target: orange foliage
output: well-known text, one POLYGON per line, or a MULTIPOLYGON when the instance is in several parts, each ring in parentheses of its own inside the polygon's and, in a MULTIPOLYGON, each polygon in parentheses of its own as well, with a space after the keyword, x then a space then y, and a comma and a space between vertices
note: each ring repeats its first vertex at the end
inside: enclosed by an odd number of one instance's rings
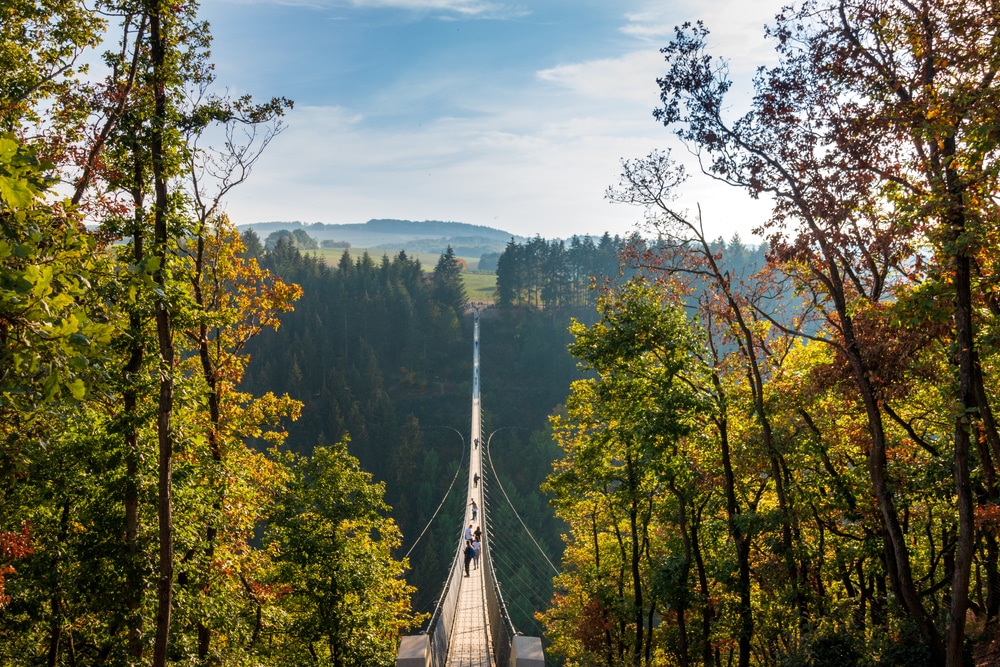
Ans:
POLYGON ((574 637, 590 652, 600 654, 606 645, 605 634, 609 627, 607 610, 598 599, 592 598, 583 608, 580 620, 574 632, 574 637))
MULTIPOLYGON (((0 556, 7 561, 13 561, 32 553, 30 533, 30 525, 24 521, 20 533, 10 532, 0 532, 0 556)), ((0 607, 6 605, 11 598, 4 593, 5 575, 13 574, 15 570, 11 565, 0 565, 0 607)))
POLYGON ((988 532, 996 536, 1000 536, 1000 505, 993 503, 988 503, 975 508, 975 521, 977 529, 988 532))

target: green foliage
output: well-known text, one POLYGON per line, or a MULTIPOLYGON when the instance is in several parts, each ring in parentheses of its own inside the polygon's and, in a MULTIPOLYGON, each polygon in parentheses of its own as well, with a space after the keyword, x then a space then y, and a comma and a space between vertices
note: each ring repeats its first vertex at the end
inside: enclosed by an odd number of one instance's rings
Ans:
POLYGON ((77 400, 83 399, 96 345, 109 341, 112 329, 105 322, 102 304, 93 298, 91 280, 107 266, 94 254, 95 242, 85 231, 77 218, 63 208, 47 204, 43 199, 50 181, 45 174, 52 167, 39 161, 32 150, 24 146, 11 135, 0 135, 0 329, 0 365, 5 369, 0 378, 0 410, 11 413, 19 411, 29 414, 39 404, 63 394, 77 400))
MULTIPOLYGON (((855 639, 846 633, 816 634, 808 638, 806 645, 798 647, 797 653, 784 655, 781 662, 781 667, 862 667, 871 664, 871 660, 865 660, 858 650, 855 639)), ((910 664, 917 667, 916 663, 903 663, 910 664)))
POLYGON ((310 457, 291 457, 292 477, 278 501, 278 508, 269 524, 265 545, 275 554, 276 583, 287 585, 288 591, 279 602, 284 615, 281 628, 275 630, 274 664, 291 666, 306 663, 321 665, 394 665, 398 636, 423 620, 410 612, 409 601, 413 589, 402 580, 406 563, 392 559, 392 551, 399 546, 398 528, 385 514, 390 508, 383 502, 384 485, 371 482, 371 476, 360 469, 357 460, 348 454, 346 440, 329 447, 316 447, 310 457))
POLYGON ((0 42, 0 131, 15 131, 23 121, 38 121, 41 106, 47 101, 58 100, 70 93, 77 74, 84 69, 76 64, 83 51, 97 43, 104 24, 102 17, 74 0, 13 0, 5 3, 1 12, 4 35, 0 42))
MULTIPOLYGON (((564 592, 545 616, 547 628, 558 651, 586 663, 599 661, 606 655, 628 656, 631 664, 645 664, 640 657, 657 644, 645 619, 669 609, 683 609, 691 553, 683 564, 663 553, 662 537, 674 519, 665 496, 675 495, 684 506, 689 500, 690 466, 679 446, 697 422, 703 407, 690 381, 698 373, 697 342, 681 305, 662 302, 660 293, 638 279, 604 295, 598 301, 599 322, 589 327, 574 321, 571 330, 576 338, 569 350, 597 377, 573 382, 565 417, 553 417, 555 436, 565 454, 546 483, 559 516, 571 527, 564 563, 569 564, 557 578, 557 584, 564 592), (604 633, 593 633, 595 604, 603 619, 604 633), (580 635, 590 638, 582 646, 573 642, 580 635)), ((688 530, 684 513, 677 518, 681 532, 688 530)))

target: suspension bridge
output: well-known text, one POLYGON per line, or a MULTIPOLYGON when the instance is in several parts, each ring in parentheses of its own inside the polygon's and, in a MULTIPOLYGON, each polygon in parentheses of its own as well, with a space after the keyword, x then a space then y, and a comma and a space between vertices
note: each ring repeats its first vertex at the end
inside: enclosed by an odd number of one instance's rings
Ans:
POLYGON ((467 495, 472 501, 466 505, 463 526, 479 526, 482 532, 480 557, 467 567, 463 553, 467 542, 464 530, 458 536, 456 551, 443 590, 428 624, 420 634, 402 637, 397 656, 396 667, 545 667, 541 638, 521 634, 513 627, 501 590, 490 549, 491 536, 489 514, 484 498, 485 483, 482 455, 489 441, 483 442, 480 402, 479 314, 476 310, 474 317, 471 437, 468 446, 470 457, 467 481, 467 495))

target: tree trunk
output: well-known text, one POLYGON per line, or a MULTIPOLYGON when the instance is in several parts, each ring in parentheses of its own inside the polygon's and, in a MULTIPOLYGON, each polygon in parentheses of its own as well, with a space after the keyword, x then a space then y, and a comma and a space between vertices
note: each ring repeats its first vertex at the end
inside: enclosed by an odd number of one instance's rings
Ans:
POLYGON ((173 591, 174 559, 172 503, 172 424, 174 356, 170 315, 166 293, 168 246, 167 213, 168 205, 164 139, 167 117, 165 54, 165 38, 160 14, 165 10, 158 0, 148 0, 150 21, 150 49, 152 69, 154 104, 150 147, 154 177, 155 204, 154 223, 155 254, 161 262, 153 277, 159 288, 155 317, 158 343, 159 391, 157 427, 158 449, 158 522, 159 556, 157 620, 152 667, 165 667, 170 631, 173 591))
POLYGON ((692 559, 692 547, 691 538, 689 534, 685 499, 671 481, 670 486, 678 502, 678 526, 682 539, 684 550, 684 563, 681 574, 680 585, 684 587, 680 594, 680 599, 675 602, 678 621, 678 646, 679 660, 681 667, 688 667, 690 663, 686 623, 688 578, 692 559))
POLYGON ((68 536, 70 504, 68 500, 64 500, 60 517, 60 528, 57 539, 57 546, 51 567, 52 576, 54 581, 52 594, 50 599, 51 625, 47 658, 46 667, 56 667, 59 662, 59 652, 63 625, 62 588, 59 580, 62 546, 68 536))
MULTIPOLYGON (((221 418, 217 371, 210 354, 208 326, 203 323, 199 327, 199 356, 201 363, 203 376, 208 388, 209 425, 208 442, 212 463, 221 464, 223 458, 219 440, 219 429, 221 418)), ((198 236, 193 285, 195 301, 204 314, 206 307, 202 280, 205 270, 205 221, 202 220, 198 236)), ((206 658, 210 649, 211 631, 202 618, 198 623, 198 656, 202 659, 206 658)), ((211 522, 206 529, 206 562, 210 563, 214 557, 217 534, 217 527, 211 522)), ((222 497, 214 496, 213 501, 214 516, 219 516, 222 508, 222 497)), ((206 576, 206 582, 198 594, 205 596, 208 592, 208 582, 210 578, 206 576)), ((212 482, 216 481, 213 475, 212 482)))
POLYGON ((644 642, 643 609, 643 589, 640 572, 640 556, 638 526, 638 510, 636 502, 633 498, 629 511, 629 515, 631 538, 630 569, 633 588, 633 618, 635 637, 632 654, 632 661, 633 667, 641 667, 642 661, 642 650, 644 642))
MULTIPOLYGON (((975 386, 976 353, 972 317, 971 261, 960 240, 965 230, 965 217, 962 211, 962 196, 957 174, 949 167, 946 171, 946 182, 952 204, 948 222, 952 233, 951 244, 955 249, 954 260, 954 318, 955 336, 958 350, 960 414, 956 415, 955 432, 954 470, 959 518, 959 530, 952 585, 950 615, 946 646, 946 667, 962 667, 962 654, 975 535, 974 508, 969 460, 970 438, 978 407, 975 386)), ((954 138, 949 138, 944 147, 947 155, 954 155, 954 138)))
POLYGON ((702 622, 700 645, 703 667, 711 667, 713 660, 711 642, 711 626, 713 614, 713 609, 710 599, 710 592, 707 578, 707 574, 698 536, 698 528, 700 521, 700 517, 696 515, 692 520, 691 535, 692 549, 694 555, 701 595, 703 599, 702 622))
POLYGON ((1000 611, 1000 570, 1000 565, 1000 548, 997 543, 996 537, 986 531, 982 531, 986 544, 986 555, 985 566, 987 587, 986 604, 986 612, 987 622, 995 619, 1000 611))
POLYGON ((940 664, 944 654, 939 634, 932 620, 924 608, 912 577, 912 569, 904 535, 887 479, 886 438, 882 417, 875 391, 869 379, 869 370, 863 360, 854 330, 852 319, 842 295, 836 298, 838 314, 841 323, 845 354, 851 366, 867 417, 871 446, 868 456, 869 474, 885 532, 887 565, 893 587, 901 599, 904 607, 917 624, 927 641, 932 653, 940 664))
MULTIPOLYGON (((725 482, 725 490, 729 533, 734 543, 738 564, 738 592, 739 601, 737 606, 740 616, 738 635, 738 667, 749 667, 752 636, 754 631, 749 558, 750 560, 750 541, 739 525, 740 512, 735 493, 735 477, 732 466, 728 436, 728 426, 725 415, 721 415, 717 421, 718 426, 725 482)), ((713 373, 713 383, 719 396, 722 396, 722 386, 718 376, 713 373)))
MULTIPOLYGON (((141 660, 144 652, 143 633, 143 618, 140 610, 143 594, 142 575, 138 547, 139 517, 139 437, 137 419, 138 396, 137 375, 141 370, 144 356, 142 320, 137 313, 133 312, 129 314, 129 356, 124 369, 123 414, 125 427, 126 465, 126 476, 124 496, 126 531, 125 538, 128 561, 126 575, 125 603, 128 614, 128 653, 134 659, 141 660)), ((141 193, 142 183, 141 161, 135 160, 135 166, 133 200, 136 208, 132 231, 133 241, 133 258, 137 265, 144 259, 144 235, 142 222, 143 198, 141 193)))

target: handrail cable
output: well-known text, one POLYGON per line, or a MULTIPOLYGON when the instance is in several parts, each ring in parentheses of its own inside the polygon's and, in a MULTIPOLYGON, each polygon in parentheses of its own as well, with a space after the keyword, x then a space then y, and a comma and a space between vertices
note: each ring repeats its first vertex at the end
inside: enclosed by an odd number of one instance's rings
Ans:
MULTIPOLYGON (((532 576, 541 581, 551 577, 549 572, 540 566, 540 562, 527 558, 516 561, 506 561, 505 555, 513 553, 526 553, 530 551, 527 537, 519 531, 498 534, 494 533, 494 540, 501 549, 502 555, 493 554, 498 561, 502 560, 505 566, 509 563, 528 570, 532 576)), ((490 498, 489 487, 486 487, 484 495, 484 504, 490 507, 490 498)), ((499 517, 499 510, 494 510, 493 514, 499 517)), ((517 576, 516 571, 512 571, 511 576, 517 576)))
POLYGON ((538 593, 535 589, 539 584, 539 580, 543 581, 546 575, 537 567, 524 560, 515 560, 510 556, 506 555, 509 550, 501 541, 500 546, 504 556, 493 552, 493 555, 498 564, 503 565, 504 569, 509 569, 510 571, 506 573, 505 579, 508 584, 511 583, 511 578, 519 581, 531 597, 538 593), (524 568, 526 574, 522 575, 517 568, 524 568), (524 577, 529 576, 537 581, 530 581, 524 577))
POLYGON ((552 569, 555 574, 561 573, 552 563, 533 536, 517 512, 505 491, 492 462, 491 449, 487 448, 486 452, 489 463, 490 469, 503 495, 518 521, 543 557, 552 569))
POLYGON ((458 477, 463 468, 463 464, 465 460, 465 453, 466 447, 462 447, 462 457, 460 461, 454 477, 444 496, 433 514, 415 541, 407 551, 403 558, 408 558, 413 549, 415 548, 436 518, 451 492, 458 477))

